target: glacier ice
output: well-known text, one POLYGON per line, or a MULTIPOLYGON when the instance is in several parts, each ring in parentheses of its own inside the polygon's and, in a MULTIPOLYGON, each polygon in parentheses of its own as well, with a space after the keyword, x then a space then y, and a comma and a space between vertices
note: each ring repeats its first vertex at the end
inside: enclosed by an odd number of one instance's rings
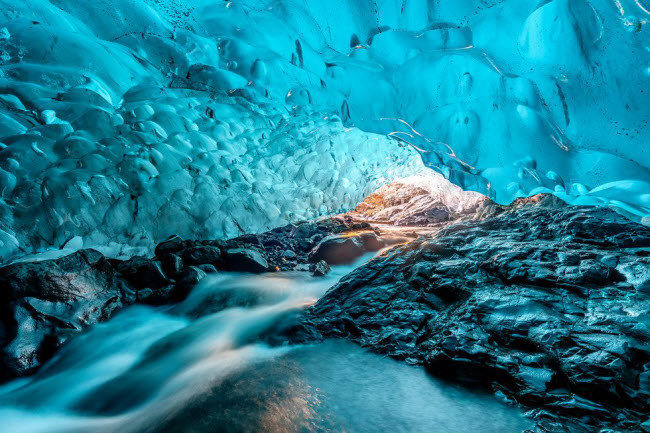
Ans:
POLYGON ((0 255, 4 258, 63 244, 80 235, 84 245, 125 245, 146 249, 172 232, 194 237, 236 235, 353 207, 363 196, 390 180, 420 172, 423 162, 463 188, 483 193, 501 204, 538 192, 551 192, 572 203, 612 206, 642 222, 650 215, 649 135, 650 49, 648 0, 336 0, 236 0, 220 2, 209 0, 0 0, 0 255))
MULTIPOLYGON (((68 245, 70 239, 84 237, 80 246, 97 246, 111 255, 145 253, 156 243, 175 233, 187 238, 233 237, 245 233, 264 231, 294 221, 343 211, 355 206, 363 197, 401 172, 412 172, 423 168, 417 155, 381 136, 343 127, 340 120, 287 115, 272 108, 252 107, 244 100, 193 95, 177 90, 153 99, 154 88, 138 88, 125 95, 118 110, 81 107, 81 115, 72 122, 50 123, 41 127, 42 135, 28 132, 6 139, 4 153, 13 164, 12 185, 5 189, 13 206, 4 213, 12 218, 15 248, 29 246, 36 250, 51 246, 68 245)), ((7 247, 6 256, 14 253, 7 247)))

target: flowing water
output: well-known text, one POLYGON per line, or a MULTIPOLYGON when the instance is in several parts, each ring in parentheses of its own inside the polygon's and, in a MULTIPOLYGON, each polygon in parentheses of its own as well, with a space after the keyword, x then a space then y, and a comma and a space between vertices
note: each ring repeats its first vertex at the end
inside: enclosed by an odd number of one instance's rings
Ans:
POLYGON ((505 406, 488 395, 474 393, 433 380, 423 370, 371 353, 350 343, 334 341, 305 346, 270 346, 264 343, 280 326, 316 300, 342 276, 353 269, 355 265, 335 267, 329 276, 319 279, 299 272, 286 272, 260 275, 222 274, 204 280, 185 301, 172 307, 158 308, 135 306, 126 309, 106 323, 96 325, 86 333, 72 340, 33 377, 14 381, 0 387, 0 432, 12 433, 101 432, 375 432, 519 432, 531 425, 517 409, 505 406))

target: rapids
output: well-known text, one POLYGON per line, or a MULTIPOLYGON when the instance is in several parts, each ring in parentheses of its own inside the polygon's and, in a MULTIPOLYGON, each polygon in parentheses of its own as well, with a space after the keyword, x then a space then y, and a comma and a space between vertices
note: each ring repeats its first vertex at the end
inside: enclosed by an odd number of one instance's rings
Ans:
POLYGON ((476 393, 434 380, 421 368, 412 367, 367 351, 347 342, 328 340, 321 344, 304 346, 277 345, 273 347, 264 343, 279 325, 313 303, 344 275, 374 255, 369 253, 351 266, 336 266, 326 278, 317 279, 299 271, 257 275, 223 273, 204 280, 184 302, 170 307, 133 306, 71 341, 33 377, 17 380, 0 387, 0 431, 25 433, 136 432, 204 432, 227 431, 311 432, 332 431, 368 432, 381 431, 408 432, 518 432, 531 425, 517 409, 506 406, 489 395, 476 393))

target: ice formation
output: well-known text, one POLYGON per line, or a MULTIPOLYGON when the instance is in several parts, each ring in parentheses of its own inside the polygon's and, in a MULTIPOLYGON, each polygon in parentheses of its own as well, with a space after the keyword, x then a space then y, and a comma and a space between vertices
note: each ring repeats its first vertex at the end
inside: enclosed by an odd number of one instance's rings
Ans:
POLYGON ((71 238, 83 237, 78 246, 94 246, 112 255, 146 253, 154 243, 176 233, 188 239, 232 237, 245 233, 258 232, 299 220, 342 211, 354 206, 366 195, 398 174, 401 162, 406 162, 405 172, 416 170, 421 164, 416 155, 380 136, 344 128, 338 120, 286 115, 276 110, 250 106, 245 100, 188 95, 178 91, 152 99, 155 89, 148 87, 129 90, 118 110, 82 107, 80 116, 71 122, 48 124, 31 129, 43 131, 42 136, 30 132, 5 139, 8 146, 3 152, 13 159, 16 170, 6 174, 16 176, 8 192, 13 205, 7 212, 17 239, 16 246, 40 248, 67 244, 71 238))
POLYGON ((173 232, 192 237, 226 237, 353 207, 367 194, 387 181, 418 172, 422 166, 412 149, 420 151, 423 162, 463 188, 480 192, 501 203, 540 192, 552 192, 571 203, 611 205, 640 220, 650 215, 649 133, 650 43, 647 26, 650 10, 649 0, 447 0, 238 0, 219 2, 212 0, 0 0, 0 237, 2 258, 61 244, 81 235, 84 245, 127 245, 146 248, 173 232))

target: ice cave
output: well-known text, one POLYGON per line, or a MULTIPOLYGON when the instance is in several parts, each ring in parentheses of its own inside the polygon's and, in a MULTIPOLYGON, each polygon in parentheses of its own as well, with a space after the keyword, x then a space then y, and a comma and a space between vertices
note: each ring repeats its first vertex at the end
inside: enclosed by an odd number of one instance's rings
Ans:
POLYGON ((589 433, 650 433, 650 0, 0 0, 0 433, 240 433, 376 433, 589 433))

